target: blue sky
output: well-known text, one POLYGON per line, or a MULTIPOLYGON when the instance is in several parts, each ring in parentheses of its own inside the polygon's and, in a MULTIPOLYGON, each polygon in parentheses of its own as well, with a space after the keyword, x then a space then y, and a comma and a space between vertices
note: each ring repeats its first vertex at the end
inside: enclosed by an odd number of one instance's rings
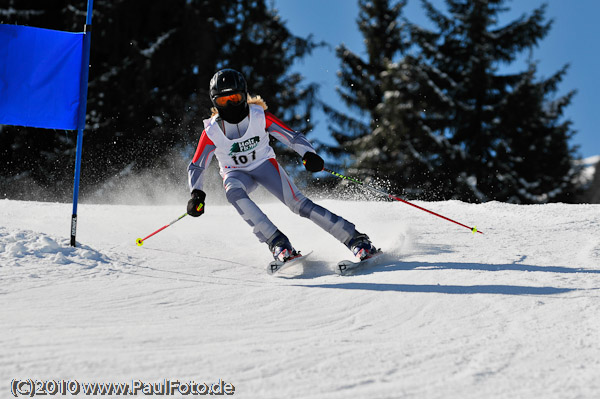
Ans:
MULTIPOLYGON (((554 20, 551 31, 533 51, 533 57, 538 63, 538 78, 551 76, 567 63, 571 65, 559 88, 559 94, 564 94, 574 89, 578 91, 563 116, 571 120, 573 129, 578 131, 571 143, 579 146, 579 155, 586 157, 600 154, 600 139, 597 134, 600 124, 600 112, 597 99, 600 92, 600 46, 597 41, 600 36, 600 27, 597 23, 597 17, 600 13, 600 0, 579 0, 575 2, 564 0, 510 0, 505 4, 512 9, 501 15, 501 24, 511 21, 543 4, 548 3, 546 17, 554 20)), ((343 43, 352 51, 364 55, 363 38, 357 27, 358 6, 356 0, 273 0, 274 5, 290 30, 295 34, 301 36, 313 35, 315 40, 328 42, 332 48, 324 48, 314 51, 312 55, 294 67, 305 76, 307 80, 321 84, 320 98, 342 110, 344 109, 335 90, 339 83, 336 73, 339 69, 340 62, 335 56, 335 47, 343 43)), ((420 0, 409 0, 403 14, 411 21, 425 27, 432 27, 422 9, 420 0)), ((318 111, 313 118, 317 125, 308 138, 329 143, 333 142, 328 132, 326 117, 318 111)), ((446 11, 444 0, 431 0, 438 10, 446 11)), ((510 67, 521 71, 524 65, 518 61, 510 67)))

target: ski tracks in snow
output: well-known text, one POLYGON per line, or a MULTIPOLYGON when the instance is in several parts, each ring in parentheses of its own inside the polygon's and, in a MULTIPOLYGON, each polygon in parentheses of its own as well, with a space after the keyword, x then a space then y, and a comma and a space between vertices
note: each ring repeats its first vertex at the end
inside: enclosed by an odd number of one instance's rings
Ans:
POLYGON ((558 205, 522 206, 494 203, 475 205, 452 201, 423 204, 426 208, 468 223, 476 221, 484 235, 475 235, 400 204, 330 201, 325 206, 351 220, 388 254, 381 262, 352 276, 333 276, 331 266, 348 255, 347 250, 309 223, 270 203, 264 207, 299 249, 315 251, 304 267, 292 268, 277 279, 263 271, 269 261, 268 249, 254 240, 249 229, 230 206, 214 206, 201 219, 188 218, 137 248, 135 238, 154 229, 182 210, 178 207, 83 206, 80 227, 83 244, 73 249, 56 232, 57 214, 69 215, 69 206, 0 201, 6 227, 0 227, 0 299, 3 309, 0 322, 7 327, 0 337, 0 374, 15 379, 14 373, 95 381, 141 379, 156 381, 166 377, 218 380, 222 378, 236 385, 236 397, 286 398, 409 397, 423 398, 596 397, 598 393, 600 314, 600 230, 597 207, 558 205))

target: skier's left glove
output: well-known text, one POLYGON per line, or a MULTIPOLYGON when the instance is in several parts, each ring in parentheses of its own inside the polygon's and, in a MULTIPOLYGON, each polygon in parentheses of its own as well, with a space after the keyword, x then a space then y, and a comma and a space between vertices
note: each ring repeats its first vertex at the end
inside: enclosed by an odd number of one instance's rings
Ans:
POLYGON ((204 213, 205 209, 205 203, 206 194, 202 190, 194 189, 191 194, 192 198, 188 201, 187 208, 187 214, 191 216, 196 217, 200 216, 204 213))
POLYGON ((321 172, 324 168, 324 160, 320 156, 315 153, 309 151, 304 154, 303 159, 303 164, 306 170, 310 172, 321 172))

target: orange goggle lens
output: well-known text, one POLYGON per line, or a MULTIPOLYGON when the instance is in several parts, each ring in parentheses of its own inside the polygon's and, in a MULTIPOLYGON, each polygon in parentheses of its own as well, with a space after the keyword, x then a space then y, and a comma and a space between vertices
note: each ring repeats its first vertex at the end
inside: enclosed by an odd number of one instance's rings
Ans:
POLYGON ((235 93, 237 94, 233 94, 225 96, 218 97, 215 99, 215 103, 219 106, 224 106, 229 102, 236 104, 242 101, 243 95, 239 93, 235 93))

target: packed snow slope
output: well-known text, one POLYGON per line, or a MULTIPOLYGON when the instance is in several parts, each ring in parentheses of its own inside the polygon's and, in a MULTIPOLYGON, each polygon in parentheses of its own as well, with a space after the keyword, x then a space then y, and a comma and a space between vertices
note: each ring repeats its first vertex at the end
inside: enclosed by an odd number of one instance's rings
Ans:
POLYGON ((494 202, 478 205, 454 202, 415 203, 468 225, 476 225, 485 234, 477 234, 402 203, 323 200, 317 202, 352 221, 387 253, 380 263, 351 276, 337 276, 331 271, 336 262, 349 257, 349 251, 311 222, 295 215, 279 203, 263 202, 261 206, 298 249, 315 251, 306 265, 284 271, 280 276, 267 276, 266 267, 271 258, 266 244, 259 244, 232 206, 207 203, 206 214, 199 218, 186 217, 138 246, 134 242, 185 213, 185 206, 79 205, 78 248, 68 247, 71 205, 1 200, 0 207, 0 397, 9 397, 11 379, 74 380, 81 382, 154 382, 166 379, 212 383, 221 380, 234 385, 236 398, 600 398, 600 205, 511 205, 494 202))

